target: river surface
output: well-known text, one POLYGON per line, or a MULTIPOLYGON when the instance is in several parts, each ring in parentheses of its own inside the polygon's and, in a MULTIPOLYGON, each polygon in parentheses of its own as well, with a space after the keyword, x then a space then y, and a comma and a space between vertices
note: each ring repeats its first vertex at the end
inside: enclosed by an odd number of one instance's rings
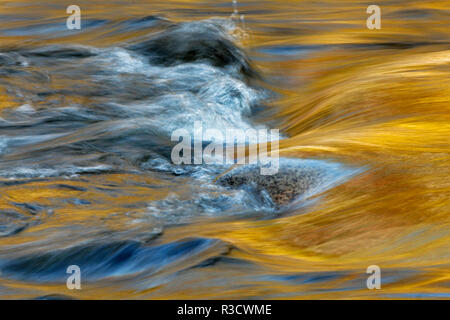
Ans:
POLYGON ((359 1, 80 1, 69 3, 59 0, 38 1, 5 0, 0 3, 0 299, 338 299, 450 298, 450 1, 382 1, 380 31, 366 28, 368 3, 359 1), (213 129, 280 129, 280 174, 314 177, 299 198, 281 206, 252 182, 233 189, 217 180, 231 169, 247 176, 253 168, 219 164, 176 165, 171 161, 172 133, 180 127, 195 135, 194 122, 213 129), (66 8, 73 3, 81 7, 81 30, 68 30, 66 8), (369 290, 366 285, 368 266, 381 267, 381 290, 369 290), (68 266, 81 267, 81 290, 67 289, 68 266))

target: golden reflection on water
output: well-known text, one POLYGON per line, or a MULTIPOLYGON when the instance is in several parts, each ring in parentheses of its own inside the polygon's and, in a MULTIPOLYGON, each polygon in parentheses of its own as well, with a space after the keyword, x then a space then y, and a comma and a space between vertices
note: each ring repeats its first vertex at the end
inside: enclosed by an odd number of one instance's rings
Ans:
MULTIPOLYGON (((166 230, 162 243, 191 236, 219 238, 240 248, 229 255, 269 268, 275 274, 294 272, 346 272, 345 276, 327 282, 298 284, 253 283, 245 278, 245 267, 224 270, 219 267, 193 271, 187 276, 179 276, 179 289, 164 285, 143 291, 127 290, 106 284, 88 285, 75 294, 82 298, 242 298, 292 292, 291 298, 384 298, 402 294, 450 294, 450 143, 450 1, 382 1, 382 30, 368 30, 365 26, 367 3, 358 1, 248 1, 241 9, 249 36, 243 43, 256 59, 255 65, 270 79, 281 79, 272 86, 283 95, 272 105, 280 126, 290 137, 280 143, 282 156, 329 159, 367 168, 365 173, 320 195, 318 201, 295 214, 272 220, 257 221, 251 220, 225 221, 203 218, 191 224, 166 230), (362 282, 359 290, 334 291, 365 273, 366 268, 374 263, 384 270, 405 269, 416 271, 402 280, 384 284, 382 290, 370 292, 362 282), (258 47, 323 45, 325 49, 267 60, 258 47), (192 285, 196 281, 214 281, 218 274, 233 277, 242 276, 242 289, 228 289, 225 283, 206 287, 192 285)), ((232 12, 229 2, 165 1, 130 1, 126 6, 108 3, 108 18, 114 21, 144 14, 163 14, 174 21, 201 19, 215 16, 228 17, 232 12)), ((165 196, 165 192, 150 195, 134 187, 127 195, 103 199, 104 193, 93 193, 88 197, 99 203, 91 210, 81 211, 68 205, 44 224, 35 227, 35 231, 78 221, 101 222, 100 211, 107 216, 115 205, 132 199, 146 201, 165 196)), ((68 190, 47 189, 43 182, 28 185, 26 192, 19 186, 2 189, 1 208, 8 201, 49 203, 63 191, 66 198, 68 190)), ((89 45, 106 46, 113 42, 126 40, 126 35, 115 39, 112 31, 103 28, 88 34, 47 41, 52 42, 81 42, 89 45)), ((53 19, 65 14, 36 4, 25 7, 16 6, 25 1, 14 1, 17 14, 29 15, 31 10, 41 12, 43 19, 53 19)), ((18 290, 67 294, 66 288, 24 284, 11 281, 7 286, 18 290)), ((78 1, 85 16, 102 18, 105 4, 94 1, 78 1)), ((24 243, 29 240, 26 232, 19 238, 4 238, 0 244, 24 243)), ((116 180, 140 178, 119 176, 95 177, 87 183, 97 184, 96 178, 116 180)), ((1 41, 17 44, 28 37, 9 37, 1 35, 1 41)), ((4 92, 0 92, 1 107, 13 103, 4 92)), ((111 222, 111 229, 121 229, 120 220, 111 222)), ((0 8, 1 13, 5 12, 11 1, 4 1, 0 8)))

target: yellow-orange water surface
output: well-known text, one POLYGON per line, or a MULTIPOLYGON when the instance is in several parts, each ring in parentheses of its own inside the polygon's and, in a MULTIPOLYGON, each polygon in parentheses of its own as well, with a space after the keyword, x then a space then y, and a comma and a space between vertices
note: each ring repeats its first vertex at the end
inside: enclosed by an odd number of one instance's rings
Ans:
MULTIPOLYGON (((293 213, 273 219, 199 217, 187 223, 167 228, 156 241, 165 244, 188 238, 218 239, 232 247, 226 255, 227 260, 199 268, 186 268, 193 260, 158 271, 156 282, 132 277, 114 281, 109 278, 85 283, 81 290, 68 290, 64 283, 1 278, 0 293, 2 298, 35 297, 56 294, 85 299, 259 298, 324 299, 450 298, 450 1, 381 1, 381 30, 369 30, 366 26, 368 1, 258 1, 237 2, 241 44, 278 98, 270 102, 270 116, 263 120, 275 121, 287 138, 280 142, 280 155, 286 157, 330 160, 366 169, 363 173, 317 196, 317 200, 293 213), (376 264, 381 268, 382 286, 381 290, 368 290, 366 268, 376 264)), ((39 251, 37 243, 42 235, 57 234, 60 226, 75 225, 65 237, 68 246, 84 227, 93 231, 98 224, 107 229, 103 234, 126 232, 128 225, 126 204, 165 198, 171 193, 172 181, 131 174, 112 173, 100 175, 86 175, 82 181, 54 181, 38 180, 25 184, 3 184, 0 189, 0 209, 6 211, 15 203, 36 203, 50 208, 59 199, 82 195, 92 203, 88 207, 71 202, 60 205, 38 223, 15 235, 0 238, 0 246, 9 250, 30 245, 30 252, 39 251), (54 189, 54 183, 69 184, 74 188, 54 189), (161 185, 151 192, 139 184, 161 185)), ((234 11, 232 1, 78 1, 84 19, 103 19, 109 23, 85 31, 52 38, 53 27, 44 32, 37 25, 56 22, 64 28, 66 14, 64 1, 32 2, 21 1, 3 1, 0 5, 1 26, 0 40, 4 46, 17 46, 39 42, 50 44, 77 43, 89 46, 106 47, 134 36, 133 32, 114 33, 118 22, 150 15, 163 16, 172 21, 192 21, 216 17, 229 18, 234 11), (24 21, 13 17, 28 17, 24 21)), ((7 91, 0 88, 1 109, 10 108, 20 105, 7 91)))

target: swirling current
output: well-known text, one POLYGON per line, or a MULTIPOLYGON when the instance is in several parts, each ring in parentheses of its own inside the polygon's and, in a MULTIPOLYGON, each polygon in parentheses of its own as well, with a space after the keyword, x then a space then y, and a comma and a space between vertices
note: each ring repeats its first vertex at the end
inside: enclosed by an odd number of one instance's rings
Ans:
MULTIPOLYGON (((306 3, 251 1, 242 4, 229 1, 143 1, 138 3, 81 1, 82 29, 67 30, 65 5, 59 1, 38 4, 20 0, 0 3, 0 274, 0 298, 158 299, 182 298, 449 298, 449 173, 449 72, 450 52, 448 28, 428 21, 448 21, 449 9, 438 3, 421 4, 402 1, 390 1, 381 32, 375 34, 365 28, 365 4, 357 1, 306 3), (259 175, 259 165, 209 164, 176 165, 172 160, 173 132, 181 128, 194 135, 196 122, 223 132, 229 129, 280 129, 279 173, 271 177, 259 175), (371 291, 366 288, 366 267, 379 264, 383 271, 383 290, 371 291), (75 264, 82 270, 82 290, 67 290, 67 268, 75 264)), ((247 148, 253 141, 236 141, 247 148)))

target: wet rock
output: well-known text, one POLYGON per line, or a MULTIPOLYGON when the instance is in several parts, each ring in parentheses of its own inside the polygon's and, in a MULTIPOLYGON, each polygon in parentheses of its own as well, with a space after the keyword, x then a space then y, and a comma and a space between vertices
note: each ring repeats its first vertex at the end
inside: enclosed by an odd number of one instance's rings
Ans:
POLYGON ((239 71, 247 76, 256 76, 256 74, 252 69, 249 61, 244 52, 236 46, 228 35, 225 28, 213 21, 204 21, 200 22, 192 22, 173 25, 161 32, 154 35, 149 39, 138 44, 131 46, 130 49, 138 52, 149 57, 152 63, 170 66, 182 63, 198 62, 202 61, 221 68, 231 66, 238 67, 239 71))
POLYGON ((277 174, 266 176, 261 174, 260 166, 256 165, 247 165, 234 169, 222 176, 217 181, 218 184, 232 188, 239 188, 254 187, 260 193, 267 193, 275 205, 280 206, 287 205, 313 188, 317 187, 324 181, 326 174, 324 168, 314 166, 310 166, 288 161, 281 161, 279 170, 277 174))

